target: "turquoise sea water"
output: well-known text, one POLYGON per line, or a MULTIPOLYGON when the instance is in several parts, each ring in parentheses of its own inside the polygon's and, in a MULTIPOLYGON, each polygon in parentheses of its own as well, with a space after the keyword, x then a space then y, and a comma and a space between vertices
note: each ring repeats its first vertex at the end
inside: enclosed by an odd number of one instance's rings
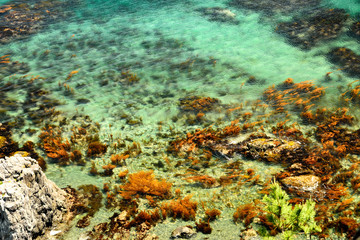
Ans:
MULTIPOLYGON (((135 158, 130 158, 125 166, 116 169, 115 173, 128 169, 130 173, 152 169, 157 177, 164 178, 173 183, 173 189, 181 188, 183 192, 191 193, 196 201, 202 201, 223 211, 221 217, 212 224, 213 233, 209 235, 198 234, 194 239, 238 239, 242 226, 232 223, 232 215, 238 204, 259 197, 259 187, 201 189, 176 176, 184 173, 184 169, 174 167, 179 158, 169 155, 166 151, 169 141, 192 130, 209 126, 222 127, 230 124, 223 111, 219 110, 207 113, 207 121, 189 124, 179 110, 179 100, 188 96, 206 96, 219 99, 221 106, 237 106, 242 102, 260 99, 266 88, 290 78, 297 82, 311 80, 317 85, 326 87, 326 105, 331 106, 338 93, 337 89, 357 79, 350 76, 328 61, 327 54, 333 47, 347 47, 360 54, 359 42, 344 32, 336 39, 320 42, 307 51, 289 43, 285 37, 275 32, 276 24, 288 20, 298 12, 286 14, 267 14, 261 11, 247 9, 229 5, 227 1, 172 0, 168 1, 79 0, 70 2, 63 11, 68 12, 68 16, 49 23, 39 31, 22 39, 13 40, 1 46, 0 56, 9 54, 12 60, 27 63, 30 70, 25 74, 44 77, 36 80, 52 97, 61 103, 55 109, 61 112, 58 121, 65 118, 69 138, 71 126, 84 124, 83 120, 72 116, 88 115, 92 122, 100 125, 100 140, 111 145, 110 135, 126 143, 139 142, 143 152, 135 158), (221 7, 231 11, 231 21, 210 21, 209 16, 202 15, 198 8, 221 7), (139 81, 128 85, 121 77, 122 70, 138 75, 139 81), (158 162, 164 162, 165 155, 170 158, 170 166, 158 167, 158 162), (325 81, 326 72, 332 72, 332 81, 325 81), (217 201, 210 201, 212 195, 221 195, 217 201), (249 76, 255 77, 256 83, 248 83, 249 76), (174 136, 162 137, 173 130, 174 136)), ((53 163, 44 155, 49 164, 46 175, 60 187, 71 186, 75 188, 84 184, 94 184, 101 188, 105 182, 117 182, 116 177, 94 177, 89 174, 90 158, 85 166, 71 166, 61 167, 53 163)), ((2 116, 1 121, 12 121, 17 118, 24 118, 24 123, 13 130, 14 138, 21 143, 31 140, 37 143, 39 134, 29 136, 25 130, 31 127, 40 133, 41 124, 35 126, 21 109, 8 111, 6 116, 2 116)), ((265 164, 236 157, 230 161, 243 161, 244 169, 252 168, 259 172, 263 182, 281 170, 282 166, 265 164)), ((339 1, 330 0, 321 2, 321 7, 345 9, 354 20, 360 12, 360 4, 356 0, 339 1)), ((104 208, 94 216, 89 227, 84 229, 72 228, 63 239, 78 239, 81 233, 91 229, 96 224, 106 221, 113 212, 104 208)), ((153 232, 161 239, 168 239, 172 230, 187 222, 167 220, 154 227, 153 232)), ((21 105, 24 101, 27 85, 23 84, 13 91, 7 93, 7 97, 21 105)), ((103 163, 109 163, 110 155, 118 152, 112 148, 103 156, 92 159, 100 170, 103 163)), ((213 166, 200 171, 215 177, 223 173, 214 160, 213 166)), ((2 82, 10 82, 22 73, 2 73, 2 82)), ((13 3, 10 1, 0 1, 0 5, 13 3)))

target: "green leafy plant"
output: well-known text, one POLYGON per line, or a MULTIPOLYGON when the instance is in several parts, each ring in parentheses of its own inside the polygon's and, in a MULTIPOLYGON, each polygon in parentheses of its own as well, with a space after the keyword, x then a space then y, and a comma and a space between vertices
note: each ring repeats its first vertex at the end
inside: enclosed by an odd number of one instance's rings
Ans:
POLYGON ((316 212, 315 209, 315 203, 312 199, 308 200, 303 204, 298 204, 293 207, 288 201, 289 197, 285 191, 281 189, 280 185, 276 181, 270 185, 270 194, 263 197, 263 201, 265 204, 266 215, 265 216, 267 221, 271 223, 275 226, 277 231, 282 233, 282 239, 293 239, 294 232, 299 232, 303 231, 306 235, 310 235, 312 233, 321 231, 321 227, 316 224, 315 217, 316 212))

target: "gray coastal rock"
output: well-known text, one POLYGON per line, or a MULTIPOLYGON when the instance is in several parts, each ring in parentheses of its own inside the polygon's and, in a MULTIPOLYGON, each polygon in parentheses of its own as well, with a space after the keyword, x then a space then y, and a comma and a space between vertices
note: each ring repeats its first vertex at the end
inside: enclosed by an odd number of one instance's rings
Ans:
POLYGON ((48 180, 38 164, 37 161, 29 157, 23 157, 19 154, 11 157, 7 157, 0 159, 0 239, 13 240, 33 239, 43 234, 47 226, 55 226, 53 224, 61 221, 65 212, 67 212, 66 203, 66 193, 55 185, 52 181, 48 180))

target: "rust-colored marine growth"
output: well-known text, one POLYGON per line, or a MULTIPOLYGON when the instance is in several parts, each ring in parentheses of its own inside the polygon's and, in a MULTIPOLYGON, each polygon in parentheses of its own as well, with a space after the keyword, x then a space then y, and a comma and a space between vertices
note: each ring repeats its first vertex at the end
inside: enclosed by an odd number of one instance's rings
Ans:
POLYGON ((98 175, 99 173, 96 167, 95 161, 91 161, 91 166, 90 171, 89 171, 91 175, 98 175))
POLYGON ((48 157, 53 159, 54 161, 60 165, 69 165, 70 163, 70 155, 69 153, 71 148, 70 144, 68 140, 63 140, 62 136, 61 135, 61 130, 58 128, 50 125, 43 128, 41 134, 39 135, 40 141, 40 145, 46 153, 48 157))
POLYGON ((65 16, 69 18, 69 13, 66 13, 66 7, 68 6, 68 2, 56 1, 36 1, 35 3, 31 3, 27 1, 23 2, 12 2, 12 4, 0 6, 1 21, 3 24, 0 30, 0 43, 6 43, 12 40, 22 38, 35 33, 42 29, 51 22, 55 20, 60 21, 60 19, 65 19, 65 16))
POLYGON ((79 71, 80 70, 75 70, 71 71, 68 75, 66 79, 67 80, 71 79, 73 75, 77 74, 79 71))
POLYGON ((334 221, 329 224, 329 227, 335 227, 337 231, 341 233, 342 234, 346 234, 346 235, 348 239, 352 239, 355 235, 356 232, 360 225, 355 219, 346 217, 340 217, 340 218, 334 221))
POLYGON ((124 171, 119 172, 118 177, 121 179, 125 178, 127 175, 129 171, 128 170, 124 170, 124 171))
POLYGON ((329 60, 335 64, 339 65, 342 70, 348 73, 353 76, 359 76, 360 74, 360 55, 357 54, 352 50, 348 48, 344 47, 336 47, 329 52, 328 56, 329 60))
MULTIPOLYGON (((170 142, 168 149, 168 151, 181 156, 187 156, 197 152, 200 148, 209 147, 216 144, 216 143, 220 142, 227 137, 235 136, 239 134, 242 129, 237 125, 238 121, 233 121, 230 125, 225 127, 222 129, 215 130, 210 127, 203 129, 198 129, 193 133, 187 133, 186 138, 179 138, 175 140, 170 142)), ((206 155, 208 155, 207 151, 202 152, 206 155)))
POLYGON ((210 176, 206 175, 198 175, 200 176, 195 176, 187 177, 186 180, 191 181, 192 181, 200 183, 203 188, 209 188, 218 187, 220 185, 218 180, 210 176))
POLYGON ((195 219, 197 209, 197 205, 198 203, 190 200, 192 196, 193 195, 188 195, 183 198, 179 198, 163 204, 160 208, 163 216, 164 218, 168 216, 173 218, 176 219, 176 218, 185 220, 186 221, 195 219))
POLYGON ((204 234, 211 234, 212 230, 212 229, 209 222, 208 221, 204 221, 200 220, 199 223, 195 222, 197 231, 198 231, 204 234))
POLYGON ((345 108, 339 108, 335 110, 333 110, 325 108, 319 108, 321 109, 316 109, 315 114, 311 111, 302 112, 300 115, 304 121, 305 123, 312 124, 325 124, 330 125, 330 127, 338 126, 338 125, 342 124, 346 124, 350 125, 353 123, 354 117, 351 117, 353 116, 347 114, 347 113, 349 109, 345 108))
POLYGON ((131 155, 127 154, 113 154, 110 159, 112 163, 118 165, 118 166, 122 166, 123 165, 125 160, 131 155))
POLYGON ((249 204, 240 205, 235 212, 233 216, 233 218, 234 222, 238 222, 243 221, 244 225, 245 224, 246 228, 260 212, 259 208, 254 205, 253 203, 249 203, 249 204))
POLYGON ((158 199, 168 199, 171 195, 171 188, 172 184, 167 182, 166 180, 156 180, 153 171, 140 171, 140 172, 129 174, 127 183, 119 186, 120 190, 120 195, 125 199, 139 198, 140 197, 144 198, 147 196, 151 196, 158 199))
MULTIPOLYGON (((2 55, 4 56, 0 56, 0 65, 5 64, 11 63, 10 62, 10 57, 9 56, 11 55, 2 55)), ((1 10, 0 8, 0 12, 1 14, 1 10)))
POLYGON ((102 155, 102 154, 106 153, 107 149, 107 145, 102 143, 98 141, 93 142, 89 143, 87 152, 87 156, 91 157, 96 156, 102 155))
POLYGON ((161 217, 159 209, 156 209, 152 211, 140 211, 131 221, 124 225, 124 227, 128 229, 132 227, 136 227, 138 231, 140 229, 142 224, 148 225, 146 226, 148 227, 155 226, 157 222, 161 221, 161 217))
POLYGON ((102 206, 102 194, 98 187, 94 185, 81 185, 78 191, 74 191, 76 190, 69 187, 68 186, 67 191, 72 191, 73 193, 73 197, 75 198, 74 203, 71 210, 77 214, 88 213, 78 221, 76 226, 80 228, 82 228, 86 227, 90 224, 90 220, 95 214, 102 206))
POLYGON ((205 217, 206 221, 213 221, 217 219, 221 214, 221 211, 217 209, 212 209, 210 210, 211 209, 205 211, 205 217))
POLYGON ((104 171, 103 175, 106 176, 112 176, 113 174, 113 169, 116 168, 116 165, 110 164, 108 164, 101 167, 105 170, 104 171))
POLYGON ((219 100, 215 98, 207 97, 192 96, 184 98, 183 98, 179 100, 179 106, 180 110, 185 111, 194 112, 195 114, 208 112, 212 110, 215 104, 216 104, 220 101, 219 100))
POLYGON ((12 6, 10 5, 4 5, 0 7, 0 13, 4 13, 11 10, 12 8, 12 6))
POLYGON ((44 171, 46 170, 47 166, 45 160, 41 157, 40 157, 38 153, 35 152, 35 144, 33 142, 29 141, 26 141, 23 146, 19 149, 19 151, 23 151, 29 154, 29 156, 37 161, 39 165, 42 169, 44 171))
POLYGON ((83 160, 82 159, 82 155, 80 151, 79 150, 75 150, 70 153, 70 158, 72 161, 82 165, 85 165, 85 161, 83 160))
POLYGON ((136 75, 138 74, 133 73, 128 70, 126 71, 122 71, 121 74, 121 82, 127 85, 131 85, 135 83, 139 82, 140 78, 136 75))
POLYGON ((217 137, 214 130, 210 128, 207 128, 202 130, 198 129, 193 133, 187 133, 186 138, 182 139, 183 138, 180 138, 171 142, 170 141, 170 146, 168 147, 168 151, 175 153, 186 152, 184 153, 189 153, 195 151, 200 147, 209 142, 214 142, 219 140, 219 137, 217 137))
POLYGON ((320 99, 325 93, 325 88, 316 86, 310 81, 305 81, 298 83, 294 83, 292 79, 288 79, 282 84, 277 87, 273 86, 266 89, 263 94, 265 100, 270 106, 274 108, 276 113, 286 112, 286 113, 290 110, 299 110, 305 112, 310 109, 313 105, 313 103, 320 99))

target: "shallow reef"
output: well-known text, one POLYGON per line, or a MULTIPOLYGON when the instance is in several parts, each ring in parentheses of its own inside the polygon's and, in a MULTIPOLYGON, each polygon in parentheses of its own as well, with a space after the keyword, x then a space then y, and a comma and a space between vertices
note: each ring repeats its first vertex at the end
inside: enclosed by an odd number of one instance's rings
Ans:
POLYGON ((291 22, 279 23, 276 28, 276 32, 280 34, 285 36, 290 43, 296 46, 298 46, 304 49, 309 49, 318 43, 327 40, 336 38, 344 31, 345 23, 348 18, 348 14, 342 9, 322 9, 317 11, 316 11, 305 18, 295 19, 291 22))
POLYGON ((351 75, 355 76, 359 76, 360 74, 360 56, 350 49, 348 48, 343 47, 339 47, 331 50, 328 55, 330 61, 342 68, 343 70, 351 75))
POLYGON ((0 35, 2 47, 0 58, 0 158, 18 154, 35 159, 49 178, 54 180, 71 198, 71 220, 66 228, 58 228, 50 222, 45 223, 64 239, 167 239, 171 238, 212 239, 284 238, 289 239, 352 239, 360 227, 360 148, 359 111, 360 95, 358 43, 359 19, 333 4, 316 0, 296 1, 291 0, 210 2, 152 1, 72 1, 31 1, 10 1, 0 7, 0 35))
POLYGON ((282 1, 284 0, 272 0, 268 1, 264 0, 258 1, 250 1, 234 0, 229 3, 232 6, 240 7, 244 8, 263 12, 267 14, 288 14, 295 11, 303 10, 312 10, 315 8, 319 7, 320 1, 318 0, 295 1, 288 0, 282 1))

